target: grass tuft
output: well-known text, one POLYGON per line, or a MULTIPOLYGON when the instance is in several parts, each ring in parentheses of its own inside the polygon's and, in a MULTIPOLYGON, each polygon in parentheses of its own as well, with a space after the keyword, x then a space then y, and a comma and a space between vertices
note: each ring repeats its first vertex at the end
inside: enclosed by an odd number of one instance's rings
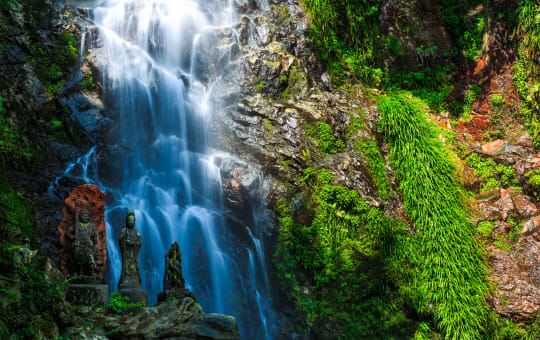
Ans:
POLYGON ((390 161, 400 186, 404 205, 418 232, 411 234, 402 246, 412 252, 408 254, 408 260, 412 270, 401 285, 410 297, 413 305, 420 314, 432 315, 439 329, 444 332, 447 339, 478 339, 482 337, 488 314, 485 296, 489 288, 481 246, 475 240, 473 227, 467 218, 464 206, 460 197, 454 167, 442 144, 436 137, 433 125, 429 122, 420 103, 401 93, 381 98, 378 106, 381 112, 380 128, 391 147, 390 161))

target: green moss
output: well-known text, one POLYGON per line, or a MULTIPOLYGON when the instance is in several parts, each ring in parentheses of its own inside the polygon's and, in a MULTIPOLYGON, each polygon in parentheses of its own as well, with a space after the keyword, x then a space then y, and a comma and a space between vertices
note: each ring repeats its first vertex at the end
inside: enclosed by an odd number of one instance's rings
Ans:
POLYGON ((490 106, 492 109, 496 109, 501 107, 506 103, 503 97, 499 94, 492 94, 490 97, 490 106))
POLYGON ((343 152, 345 149, 345 147, 342 140, 336 139, 334 135, 331 127, 326 123, 322 121, 318 121, 316 124, 317 130, 318 130, 319 138, 318 144, 320 149, 323 153, 332 154, 339 152, 343 152))
POLYGON ((538 170, 533 170, 526 173, 525 176, 528 180, 529 184, 536 190, 540 190, 540 170, 536 169, 538 170))
POLYGON ((496 163, 492 158, 481 158, 477 153, 473 153, 465 159, 466 163, 472 168, 474 169, 475 175, 482 177, 483 181, 481 190, 484 191, 492 189, 497 187, 504 188, 519 184, 514 167, 496 163))
POLYGON ((263 118, 263 126, 266 132, 270 134, 271 135, 273 133, 274 129, 274 127, 269 119, 265 118, 264 120, 263 118))
POLYGON ((306 186, 313 189, 311 197, 305 202, 313 216, 310 226, 297 225, 294 221, 290 205, 285 199, 279 200, 276 208, 280 215, 280 226, 278 242, 274 256, 278 276, 282 285, 292 295, 297 307, 304 316, 306 326, 312 326, 325 320, 332 320, 340 325, 341 336, 346 339, 373 338, 388 338, 396 334, 408 333, 412 325, 411 320, 407 319, 401 310, 401 301, 394 299, 389 288, 389 282, 383 269, 384 263, 382 259, 385 248, 379 242, 381 234, 399 224, 385 216, 380 210, 371 207, 354 191, 339 185, 332 185, 333 176, 327 169, 322 169, 317 172, 311 168, 307 168, 302 179, 306 186), (313 292, 305 295, 298 286, 307 274, 309 282, 314 282, 313 292), (298 272, 304 272, 303 276, 299 277, 298 272))
POLYGON ((285 90, 282 94, 282 98, 285 100, 289 99, 289 96, 299 94, 302 89, 306 81, 300 74, 296 65, 292 65, 289 71, 289 76, 282 75, 280 79, 281 84, 287 84, 287 88, 285 90))
POLYGON ((353 136, 359 131, 366 128, 366 127, 365 123, 363 119, 353 114, 351 114, 350 122, 347 128, 347 133, 349 136, 353 136))
POLYGON ((308 137, 315 137, 317 133, 314 126, 310 124, 305 124, 304 128, 305 132, 308 137))
POLYGON ((262 81, 261 81, 256 85, 256 89, 260 91, 266 88, 266 83, 262 81))
POLYGON ((373 139, 366 141, 357 141, 355 144, 355 148, 362 152, 367 159, 369 166, 369 170, 374 182, 378 189, 380 197, 385 200, 389 198, 390 188, 390 184, 387 176, 386 167, 382 155, 381 155, 376 143, 373 139))
POLYGON ((79 83, 83 91, 88 92, 92 91, 95 87, 95 85, 93 82, 93 77, 91 72, 88 72, 83 80, 79 83))
POLYGON ((479 232, 484 238, 489 239, 491 236, 493 232, 494 227, 494 223, 491 221, 486 221, 488 220, 480 222, 477 228, 477 232, 479 232))
POLYGON ((522 0, 519 2, 518 15, 518 32, 520 35, 517 61, 514 67, 514 84, 515 84, 521 99, 522 114, 525 118, 528 131, 531 136, 536 147, 540 147, 540 123, 539 119, 540 115, 540 8, 535 0, 522 0))
POLYGON ((473 227, 466 217, 466 212, 459 194, 459 188, 456 182, 455 168, 439 140, 432 124, 428 120, 419 103, 401 94, 381 98, 378 106, 382 114, 380 126, 385 138, 392 147, 390 161, 400 186, 404 205, 418 232, 411 235, 401 247, 414 250, 407 257, 411 271, 399 279, 402 292, 406 295, 419 313, 432 316, 438 327, 450 339, 481 338, 487 319, 487 311, 485 298, 489 285, 481 247, 475 240, 473 227), (418 248, 410 246, 419 244, 418 248))
POLYGON ((20 192, 12 188, 8 180, 4 177, 0 175, 0 226, 2 226, 3 232, 3 237, 2 241, 6 244, 22 244, 22 240, 32 236, 32 229, 33 225, 32 220, 32 214, 30 208, 29 202, 24 198, 20 192))
POLYGON ((139 307, 143 307, 146 305, 143 303, 131 303, 128 296, 123 296, 118 292, 113 292, 110 297, 110 301, 107 307, 110 310, 115 313, 120 313, 131 308, 139 307))
POLYGON ((461 115, 462 117, 466 118, 470 117, 472 110, 473 103, 475 102, 479 95, 481 91, 480 87, 479 86, 475 84, 471 84, 468 89, 463 108, 461 115))
POLYGON ((502 240, 495 240, 493 244, 498 248, 507 251, 511 251, 511 247, 507 243, 502 240))

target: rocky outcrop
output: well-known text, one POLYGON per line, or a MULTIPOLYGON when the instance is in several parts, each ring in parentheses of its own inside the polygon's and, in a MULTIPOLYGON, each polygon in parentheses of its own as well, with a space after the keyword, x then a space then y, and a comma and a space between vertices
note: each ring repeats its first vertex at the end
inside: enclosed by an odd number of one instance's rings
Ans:
POLYGON ((63 336, 70 338, 83 339, 142 339, 146 340, 165 339, 215 340, 240 340, 236 320, 232 317, 213 313, 205 314, 199 304, 190 297, 163 302, 153 307, 146 308, 136 307, 119 315, 107 313, 103 310, 97 310, 88 317, 83 319, 86 323, 95 325, 97 330, 89 331, 89 327, 69 327, 62 332, 63 336))
MULTIPOLYGON (((242 90, 236 102, 227 107, 223 121, 226 132, 221 134, 223 140, 217 142, 223 145, 230 145, 230 149, 252 163, 261 165, 270 176, 264 180, 273 184, 267 186, 274 197, 268 197, 268 202, 278 199, 281 191, 279 183, 284 182, 296 183, 303 174, 304 169, 311 165, 332 170, 340 183, 354 188, 374 206, 382 205, 370 175, 366 158, 351 145, 346 143, 348 149, 336 154, 325 155, 320 152, 317 142, 308 132, 319 121, 329 123, 335 136, 344 135, 353 118, 361 115, 370 129, 376 126, 377 109, 368 102, 360 102, 343 91, 330 90, 329 76, 324 73, 310 45, 306 30, 309 20, 297 2, 288 3, 283 1, 274 2, 276 6, 268 8, 261 0, 256 8, 266 10, 243 9, 244 14, 236 28, 240 36, 242 55, 237 63, 243 75, 234 82, 242 90)), ((351 139, 360 140, 373 137, 369 129, 359 129, 351 139)), ((394 205, 388 205, 388 211, 395 211, 394 205)))
POLYGON ((537 230, 536 237, 527 234, 527 231, 511 251, 501 249, 495 246, 489 246, 489 261, 492 265, 492 281, 495 287, 494 294, 490 299, 490 303, 496 312, 515 321, 527 320, 540 311, 540 266, 538 259, 540 256, 540 243, 537 230))
MULTIPOLYGON (((389 200, 382 200, 369 170, 368 160, 354 146, 358 141, 375 140, 383 156, 389 151, 377 136, 378 109, 368 98, 371 90, 352 94, 334 89, 309 42, 307 31, 309 20, 297 1, 272 1, 273 7, 265 1, 236 2, 243 17, 237 26, 242 54, 236 64, 242 75, 228 81, 242 91, 226 107, 220 128, 226 130, 220 142, 252 164, 259 164, 264 172, 265 194, 270 205, 292 190, 300 200, 302 196, 300 179, 306 167, 327 168, 335 175, 335 181, 355 190, 373 206, 383 207, 388 215, 408 221, 401 205, 399 194, 393 191, 389 200), (330 124, 334 138, 343 140, 345 149, 333 154, 324 154, 312 129, 320 121, 330 124), (349 135, 348 128, 355 118, 361 118, 364 127, 349 135)), ((486 47, 489 58, 479 58, 468 76, 481 84, 482 92, 474 105, 470 119, 461 120, 454 127, 446 115, 433 117, 439 125, 456 133, 456 140, 466 149, 465 156, 474 151, 483 157, 495 159, 495 163, 515 167, 522 190, 499 188, 479 195, 470 202, 475 222, 493 221, 493 231, 487 244, 491 266, 491 279, 497 291, 489 300, 496 313, 519 321, 530 317, 539 309, 537 271, 538 245, 535 239, 538 210, 536 197, 530 194, 536 190, 528 182, 526 174, 540 167, 529 137, 524 132, 522 122, 512 114, 516 96, 511 79, 513 52, 503 54, 509 40, 503 25, 492 17, 492 9, 504 6, 503 2, 497 2, 489 7, 479 6, 469 15, 480 15, 486 11, 490 17, 486 47), (492 139, 485 132, 495 131, 504 124, 505 139, 492 139), (502 94, 504 104, 492 103, 493 94, 502 94), (510 251, 494 245, 495 240, 508 244, 510 251), (516 228, 520 230, 518 240, 509 240, 517 235, 516 228), (481 144, 488 136, 491 143, 481 144)), ((419 2, 383 1, 382 29, 400 39, 406 52, 396 63, 404 63, 414 69, 418 64, 431 66, 444 62, 444 54, 454 49, 440 17, 432 14, 426 21, 424 15, 428 10, 419 2), (404 22, 415 27, 416 36, 403 34, 404 22), (426 52, 425 47, 436 46, 436 53, 426 52), (423 54, 417 49, 423 45, 423 54), (430 28, 421 26, 429 22, 430 28)), ((468 190, 477 191, 483 181, 463 160, 455 160, 461 164, 458 168, 462 182, 468 190)), ((243 170, 239 169, 223 177, 225 191, 240 193, 243 170)), ((455 88, 464 98, 469 81, 455 88)), ((385 163, 388 177, 393 181, 391 168, 385 163)), ((230 204, 243 201, 233 195, 230 204)))

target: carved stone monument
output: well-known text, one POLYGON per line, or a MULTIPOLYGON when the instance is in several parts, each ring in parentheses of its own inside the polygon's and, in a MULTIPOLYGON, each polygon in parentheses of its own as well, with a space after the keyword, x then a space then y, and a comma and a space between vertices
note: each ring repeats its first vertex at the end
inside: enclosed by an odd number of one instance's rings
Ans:
POLYGON ((182 271, 182 262, 181 264, 182 256, 180 250, 179 244, 175 241, 171 246, 169 251, 165 255, 165 270, 163 282, 163 287, 164 291, 158 295, 158 301, 161 302, 169 300, 171 298, 178 299, 186 297, 189 297, 196 301, 195 295, 185 288, 185 282, 182 271))
POLYGON ((65 201, 65 206, 63 210, 63 218, 58 228, 60 233, 60 241, 63 246, 61 257, 60 268, 66 277, 74 277, 73 282, 67 286, 67 301, 78 304, 98 304, 107 305, 109 298, 109 287, 103 283, 107 260, 106 245, 107 240, 104 216, 105 212, 105 195, 98 187, 86 184, 77 187, 65 201))
POLYGON ((106 269, 107 255, 106 245, 107 241, 105 221, 105 195, 98 187, 86 184, 77 187, 65 201, 65 206, 63 210, 63 218, 58 228, 60 233, 60 241, 63 246, 61 257, 60 268, 66 277, 81 276, 83 281, 93 281, 90 283, 101 283, 106 269))
POLYGON ((135 223, 135 214, 133 210, 129 210, 126 217, 126 228, 122 230, 119 240, 122 257, 122 270, 118 288, 118 292, 123 296, 129 297, 131 303, 139 303, 143 302, 146 305, 148 301, 148 295, 142 290, 138 264, 138 256, 142 243, 142 238, 139 232, 134 229, 135 223))

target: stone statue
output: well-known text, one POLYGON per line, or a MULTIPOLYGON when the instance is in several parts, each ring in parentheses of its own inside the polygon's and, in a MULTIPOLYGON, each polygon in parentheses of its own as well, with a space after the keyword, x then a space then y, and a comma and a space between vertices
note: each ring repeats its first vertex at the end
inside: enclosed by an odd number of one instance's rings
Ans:
POLYGON ((62 221, 58 228, 60 235, 60 241, 63 246, 60 261, 60 268, 66 277, 76 277, 67 284, 66 301, 75 304, 89 305, 98 304, 107 305, 109 300, 109 289, 108 285, 103 284, 107 261, 106 246, 107 242, 105 220, 105 194, 96 186, 86 184, 75 188, 71 194, 65 201, 62 221))
POLYGON ((98 187, 86 184, 77 187, 65 201, 62 221, 58 228, 60 235, 60 241, 63 246, 61 257, 60 267, 66 277, 70 277, 74 275, 83 276, 77 281, 87 283, 102 283, 107 261, 106 245, 107 241, 105 221, 105 196, 98 187))
POLYGON ((65 236, 68 239, 72 242, 73 259, 75 274, 82 276, 94 277, 98 276, 99 270, 96 264, 96 260, 98 256, 97 246, 98 242, 96 225, 91 220, 89 211, 85 209, 79 213, 79 208, 75 206, 75 220, 73 232, 69 229, 65 236))
POLYGON ((185 288, 185 281, 183 277, 182 268, 182 262, 181 264, 182 257, 179 246, 178 242, 175 241, 171 246, 170 250, 165 254, 165 272, 163 282, 163 287, 165 290, 177 288, 181 289, 185 288))
POLYGON ((181 262, 182 258, 178 242, 175 241, 171 246, 169 251, 165 255, 165 270, 163 282, 163 287, 164 291, 158 295, 158 302, 164 302, 173 299, 178 299, 189 298, 196 303, 196 299, 194 294, 185 288, 185 282, 182 271, 182 264, 181 262))
POLYGON ((22 269, 26 266, 30 266, 32 262, 33 258, 37 253, 37 250, 32 251, 30 248, 30 241, 27 237, 24 241, 24 245, 15 252, 13 254, 12 258, 12 262, 15 268, 22 269))
POLYGON ((133 210, 129 210, 126 216, 126 228, 122 230, 119 240, 122 257, 122 270, 118 288, 121 295, 129 297, 131 303, 137 303, 143 302, 147 305, 147 294, 142 290, 138 264, 138 256, 142 243, 142 239, 140 233, 134 229, 135 223, 135 214, 133 210))

